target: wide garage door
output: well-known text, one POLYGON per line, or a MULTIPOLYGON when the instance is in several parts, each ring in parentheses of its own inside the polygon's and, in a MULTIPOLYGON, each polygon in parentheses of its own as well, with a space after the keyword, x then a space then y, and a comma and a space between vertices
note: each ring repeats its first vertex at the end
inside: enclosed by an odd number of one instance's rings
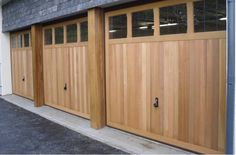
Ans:
POLYGON ((44 46, 43 50, 44 80, 45 100, 45 104, 86 118, 89 118, 90 110, 90 102, 88 86, 88 62, 87 53, 88 44, 87 46, 88 34, 87 19, 82 19, 70 21, 44 27, 44 46))
POLYGON ((12 75, 13 93, 33 100, 34 96, 33 87, 33 82, 32 57, 32 53, 30 31, 21 31, 23 32, 12 33, 11 36, 11 55, 12 71, 12 75))
POLYGON ((213 1, 203 1, 184 0, 182 1, 167 1, 145 5, 141 7, 136 7, 106 12, 106 79, 107 125, 124 130, 163 142, 199 152, 207 153, 213 153, 224 152, 225 146, 225 124, 226 90, 226 12, 226 4, 225 0, 213 1))

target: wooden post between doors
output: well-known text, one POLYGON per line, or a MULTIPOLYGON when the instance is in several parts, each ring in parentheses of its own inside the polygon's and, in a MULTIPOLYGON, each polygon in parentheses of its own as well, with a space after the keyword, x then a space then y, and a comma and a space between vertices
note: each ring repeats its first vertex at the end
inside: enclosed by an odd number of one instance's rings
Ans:
POLYGON ((40 24, 36 24, 31 26, 32 40, 32 49, 33 75, 34 94, 34 102, 36 107, 39 107, 43 105, 44 103, 44 90, 43 85, 44 87, 43 74, 43 47, 42 42, 43 44, 42 35, 42 27, 40 24))
POLYGON ((91 100, 90 105, 90 111, 91 127, 97 129, 101 128, 105 126, 105 117, 106 119, 105 110, 105 54, 104 23, 104 13, 102 9, 100 8, 93 8, 88 11, 88 30, 89 28, 88 36, 88 41, 89 73, 89 80, 90 84, 89 84, 91 100))

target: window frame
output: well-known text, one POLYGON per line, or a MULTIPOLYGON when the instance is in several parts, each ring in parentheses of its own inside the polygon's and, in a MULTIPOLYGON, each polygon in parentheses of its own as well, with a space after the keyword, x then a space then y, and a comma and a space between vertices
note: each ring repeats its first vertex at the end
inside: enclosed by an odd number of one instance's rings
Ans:
POLYGON ((80 31, 79 38, 80 36, 80 41, 81 43, 86 42, 88 42, 88 29, 89 29, 88 25, 88 21, 82 21, 79 23, 80 27, 79 25, 80 30, 78 31, 80 31), (86 41, 82 41, 82 37, 81 26, 82 23, 84 23, 87 22, 87 41, 85 40, 86 41))
POLYGON ((213 37, 217 38, 225 35, 226 34, 226 30, 206 32, 194 32, 194 2, 199 0, 182 0, 178 1, 166 0, 168 1, 154 2, 140 6, 136 6, 117 10, 110 11, 105 13, 105 24, 106 40, 110 41, 111 42, 120 42, 123 40, 125 40, 129 42, 139 42, 142 40, 146 41, 151 40, 182 40, 180 39, 186 36, 189 36, 189 38, 194 38, 205 35, 206 35, 207 38, 207 34, 213 37), (165 7, 180 5, 181 4, 185 4, 187 9, 187 32, 185 33, 172 34, 160 35, 160 8, 165 7), (133 37, 132 34, 132 13, 149 10, 153 8, 154 14, 154 35, 152 36, 147 36, 133 37), (127 38, 118 38, 110 39, 109 36, 109 18, 113 16, 123 15, 124 14, 128 15, 127 16, 127 38), (217 33, 216 37, 214 35, 217 33), (193 36, 193 34, 195 35, 197 36, 193 36))
POLYGON ((23 47, 26 48, 32 47, 31 46, 31 33, 29 32, 25 32, 27 33, 23 33, 23 47), (29 36, 29 45, 26 47, 25 44, 25 35, 28 34, 29 36))
POLYGON ((78 24, 76 23, 70 23, 72 24, 67 24, 65 25, 65 29, 66 33, 65 31, 66 37, 66 41, 65 39, 66 42, 64 43, 69 44, 77 43, 79 38, 78 35, 78 24), (73 26, 71 25, 76 25, 76 41, 74 42, 68 42, 68 26, 73 26))
POLYGON ((10 48, 13 49, 26 49, 31 48, 31 30, 22 30, 24 31, 12 32, 10 34, 10 48), (25 38, 24 36, 25 34, 29 34, 29 46, 27 47, 25 47, 25 38), (22 35, 22 47, 18 47, 19 40, 18 40, 20 35, 21 37, 22 35), (16 44, 15 42, 16 46, 14 48, 12 45, 13 37, 17 38, 16 39, 16 44))
POLYGON ((81 42, 80 33, 80 23, 83 22, 88 21, 87 17, 82 17, 84 18, 74 19, 76 20, 71 20, 67 21, 54 24, 45 26, 43 28, 43 38, 44 38, 45 37, 44 30, 48 29, 52 29, 52 44, 48 45, 45 44, 45 40, 43 39, 43 48, 44 47, 51 47, 55 46, 57 47, 59 46, 72 45, 70 46, 74 45, 83 44, 87 44, 87 40, 86 42, 81 42), (72 25, 75 24, 77 25, 77 41, 75 42, 69 42, 68 44, 67 39, 67 27, 68 25, 72 25), (57 27, 63 27, 64 35, 64 43, 62 44, 56 44, 55 41, 55 28, 59 28, 57 27))
POLYGON ((16 33, 12 34, 11 33, 10 41, 10 45, 11 49, 14 49, 18 48, 18 34, 14 34, 16 33), (12 45, 14 44, 12 44, 13 42, 13 38, 15 38, 15 46, 13 47, 12 45))
POLYGON ((63 26, 58 26, 54 28, 54 36, 53 34, 54 38, 54 44, 57 45, 61 45, 65 44, 65 26, 61 25, 63 26), (63 31, 62 34, 63 36, 62 37, 63 41, 59 43, 56 43, 56 29, 61 29, 63 31))
POLYGON ((143 37, 150 37, 154 36, 155 26, 155 21, 154 23, 155 17, 154 16, 155 12, 154 9, 147 9, 147 10, 140 11, 134 12, 131 13, 132 20, 131 24, 132 28, 132 38, 143 37), (133 21, 135 20, 133 20, 134 16, 134 14, 146 12, 144 11, 150 11, 151 10, 153 13, 153 27, 152 25, 153 29, 152 27, 153 31, 153 34, 151 35, 147 35, 147 34, 139 36, 134 36, 134 28, 133 30, 134 26, 133 23, 134 25, 133 21))
POLYGON ((112 16, 109 16, 108 19, 107 23, 108 21, 108 31, 109 35, 108 38, 111 39, 123 39, 128 38, 128 14, 123 13, 121 14, 116 15, 112 16), (111 38, 110 37, 110 30, 111 32, 110 27, 110 18, 114 17, 118 17, 119 16, 126 16, 126 21, 127 19, 126 24, 126 37, 111 38))
POLYGON ((54 44, 54 29, 52 28, 47 28, 43 29, 43 45, 46 46, 50 46, 54 44), (45 39, 45 31, 49 29, 51 29, 52 33, 52 43, 50 44, 46 44, 45 39))
MULTIPOLYGON (((226 7, 225 18, 226 16, 225 27, 226 29, 224 30, 210 30, 206 31, 205 28, 203 31, 199 30, 201 31, 196 31, 195 26, 195 17, 193 17, 194 22, 193 25, 193 29, 194 33, 202 33, 213 32, 226 31, 227 29, 227 10, 227 6, 224 7, 226 7)), ((197 3, 205 0, 194 0, 193 3, 193 12, 195 12, 194 2, 195 3, 197 3)), ((206 25, 206 23, 204 23, 204 28, 206 25)), ((205 9, 204 12, 206 11, 205 9)), ((222 18, 224 18, 223 16, 222 18)))

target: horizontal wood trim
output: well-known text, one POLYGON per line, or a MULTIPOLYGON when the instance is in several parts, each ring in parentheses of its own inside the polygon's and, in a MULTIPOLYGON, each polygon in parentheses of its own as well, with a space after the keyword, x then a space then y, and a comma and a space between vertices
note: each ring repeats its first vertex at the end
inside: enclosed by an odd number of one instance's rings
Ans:
POLYGON ((59 105, 51 104, 45 104, 45 105, 61 110, 72 114, 88 119, 90 119, 90 116, 87 114, 83 113, 73 110, 70 109, 59 105))
POLYGON ((23 50, 31 50, 33 48, 29 47, 24 47, 20 48, 16 47, 18 48, 11 48, 15 50, 15 51, 12 50, 12 52, 18 52, 16 51, 23 50))
POLYGON ((105 16, 106 18, 112 16, 123 14, 136 12, 145 10, 149 9, 158 8, 174 5, 186 3, 195 1, 193 0, 173 0, 175 1, 171 0, 164 0, 166 1, 156 2, 155 2, 139 6, 132 7, 118 10, 107 12, 106 12, 105 16))
POLYGON ((204 32, 200 33, 182 34, 164 35, 156 37, 155 36, 147 37, 139 37, 129 38, 115 39, 111 39, 107 40, 108 44, 113 44, 128 43, 132 43, 149 42, 155 42, 172 41, 178 41, 195 40, 213 39, 225 39, 226 37, 226 33, 225 31, 221 31, 219 32, 204 32))
POLYGON ((66 21, 54 24, 45 26, 44 25, 43 30, 50 28, 54 28, 63 26, 67 26, 67 25, 80 23, 88 20, 88 18, 86 17, 82 18, 81 18, 73 20, 66 21))
POLYGON ((43 49, 44 47, 45 49, 48 48, 46 49, 52 48, 67 47, 79 47, 88 46, 88 42, 78 42, 76 43, 70 43, 58 44, 54 45, 56 44, 52 45, 44 45, 43 49))
POLYGON ((225 152, 214 151, 216 150, 209 149, 205 147, 200 146, 188 143, 187 143, 177 140, 163 136, 162 136, 155 134, 154 134, 140 130, 128 127, 129 126, 124 126, 117 124, 119 123, 107 122, 107 125, 111 127, 117 128, 128 132, 136 134, 140 136, 144 136, 153 140, 155 140, 168 144, 190 150, 191 151, 193 150, 199 153, 208 154, 221 154, 225 152))

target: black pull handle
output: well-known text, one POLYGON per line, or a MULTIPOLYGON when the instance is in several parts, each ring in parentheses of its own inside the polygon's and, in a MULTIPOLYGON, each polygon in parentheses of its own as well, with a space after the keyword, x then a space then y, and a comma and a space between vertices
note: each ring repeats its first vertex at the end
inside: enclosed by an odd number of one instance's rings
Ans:
POLYGON ((67 84, 65 83, 64 89, 66 92, 67 88, 67 84))
POLYGON ((22 81, 24 82, 25 81, 25 77, 23 75, 22 81))
POLYGON ((160 107, 159 106, 159 100, 156 96, 155 101, 156 102, 152 105, 156 108, 160 107))

